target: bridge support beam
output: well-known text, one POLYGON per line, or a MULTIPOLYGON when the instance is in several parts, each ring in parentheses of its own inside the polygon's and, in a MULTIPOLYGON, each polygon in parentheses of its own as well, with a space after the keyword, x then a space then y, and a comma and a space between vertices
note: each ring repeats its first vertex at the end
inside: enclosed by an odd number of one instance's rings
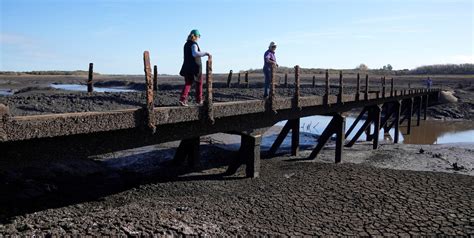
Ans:
POLYGON ((300 119, 296 119, 292 120, 288 120, 284 127, 282 129, 276 140, 275 140, 270 149, 268 152, 268 156, 274 156, 276 152, 290 131, 291 129, 292 133, 291 152, 292 157, 293 156, 297 156, 299 152, 299 133, 300 119))
POLYGON ((418 104, 417 111, 417 126, 420 126, 421 114, 422 109, 423 111, 423 98, 421 95, 417 100, 418 104))
POLYGON ((174 164, 179 164, 177 165, 184 163, 187 158, 188 166, 193 168, 201 166, 200 165, 200 156, 199 151, 200 139, 201 138, 197 137, 196 138, 186 139, 182 140, 179 145, 179 146, 176 151, 173 161, 174 164))
POLYGON ((427 120, 427 110, 429 102, 429 94, 428 94, 424 96, 425 100, 424 98, 424 104, 423 108, 424 112, 424 120, 427 120))
MULTIPOLYGON (((359 116, 359 120, 356 120, 352 126, 351 124, 351 129, 354 128, 359 121, 366 112, 368 112, 368 116, 365 122, 357 132, 350 142, 345 145, 347 147, 352 147, 359 138, 365 132, 367 136, 367 141, 373 141, 373 149, 378 149, 378 143, 379 133, 381 125, 381 107, 378 105, 373 105, 375 106, 366 107, 359 116), (371 132, 370 125, 374 123, 374 130, 372 134, 371 132)), ((346 136, 348 136, 352 130, 349 130, 346 136)))
POLYGON ((318 139, 317 145, 310 155, 308 159, 315 159, 320 152, 324 146, 326 144, 333 134, 336 134, 336 144, 335 159, 335 163, 341 162, 342 158, 343 149, 343 145, 345 138, 345 117, 338 113, 339 114, 334 114, 332 120, 326 128, 318 139))
POLYGON ((232 161, 231 162, 225 174, 226 175, 230 175, 234 174, 241 165, 244 164, 246 165, 246 177, 255 178, 259 177, 260 171, 260 149, 262 138, 262 134, 255 134, 257 135, 249 134, 241 134, 241 146, 239 150, 237 158, 232 161))

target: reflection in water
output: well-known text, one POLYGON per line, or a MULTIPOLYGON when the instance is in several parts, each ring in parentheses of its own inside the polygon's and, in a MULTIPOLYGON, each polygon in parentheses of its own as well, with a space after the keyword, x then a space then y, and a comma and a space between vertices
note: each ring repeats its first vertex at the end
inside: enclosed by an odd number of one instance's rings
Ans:
MULTIPOLYGON (((421 121, 421 126, 416 126, 416 121, 413 120, 411 134, 406 136, 406 126, 402 124, 401 128, 400 141, 405 144, 440 144, 451 143, 474 142, 474 123, 470 122, 436 121, 421 121)), ((303 132, 320 135, 329 123, 332 118, 328 116, 310 116, 312 117, 301 118, 300 125, 301 126, 300 131, 303 132)), ((380 136, 379 140, 387 140, 392 141, 395 132, 393 128, 388 135, 380 136)), ((355 134, 365 121, 361 120, 353 131, 346 139, 348 140, 352 139, 355 134)), ((346 130, 355 121, 355 117, 346 117, 346 130)), ((279 126, 283 126, 287 121, 283 121, 276 124, 279 126)), ((363 135, 358 139, 361 141, 365 140, 365 135, 363 135)))
MULTIPOLYGON (((87 90, 87 85, 73 84, 52 84, 50 85, 52 88, 70 91, 77 91, 86 92, 87 90)), ((120 87, 108 88, 94 87, 94 92, 135 92, 136 90, 129 89, 120 87)))

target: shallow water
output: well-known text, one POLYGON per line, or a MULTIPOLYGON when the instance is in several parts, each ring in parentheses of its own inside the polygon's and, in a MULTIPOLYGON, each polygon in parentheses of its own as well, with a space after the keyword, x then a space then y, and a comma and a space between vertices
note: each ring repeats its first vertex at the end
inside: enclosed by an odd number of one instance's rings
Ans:
MULTIPOLYGON (((87 92, 87 85, 73 84, 51 84, 50 87, 57 89, 65 90, 70 91, 74 91, 87 92)), ((110 87, 106 88, 100 87, 94 87, 94 92, 135 92, 138 90, 134 90, 123 87, 110 87)))
MULTIPOLYGON (((458 122, 454 121, 421 121, 420 126, 416 126, 416 121, 412 121, 412 129, 410 135, 406 135, 406 126, 405 124, 401 126, 401 133, 399 134, 400 142, 406 144, 442 144, 453 143, 474 142, 474 123, 470 121, 462 121, 458 122)), ((320 135, 329 123, 332 117, 327 116, 310 116, 312 117, 301 118, 300 125, 300 131, 314 135, 320 135)), ((380 136, 379 140, 384 140, 393 141, 395 130, 391 129, 388 134, 380 136)), ((346 139, 348 140, 352 139, 355 134, 365 121, 361 120, 351 134, 346 139)), ((355 117, 346 117, 346 130, 350 127, 355 120, 355 117)), ((283 121, 276 124, 279 126, 284 126, 287 121, 283 121)), ((365 134, 357 140, 361 141, 365 140, 365 134)))
POLYGON ((13 95, 13 91, 12 91, 9 89, 0 89, 0 96, 4 96, 13 95))

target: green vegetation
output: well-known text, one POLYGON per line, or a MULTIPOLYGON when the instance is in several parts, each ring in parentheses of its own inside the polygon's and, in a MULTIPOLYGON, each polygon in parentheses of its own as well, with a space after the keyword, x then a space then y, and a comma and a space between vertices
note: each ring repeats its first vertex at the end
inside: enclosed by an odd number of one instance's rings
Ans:
MULTIPOLYGON (((447 74, 470 75, 474 74, 474 64, 454 64, 432 65, 418 67, 414 69, 393 70, 393 68, 391 64, 384 65, 381 69, 371 69, 365 64, 361 64, 353 69, 328 69, 331 74, 341 71, 345 74, 349 74, 366 73, 382 75, 430 75, 447 74)), ((300 74, 324 74, 327 69, 317 68, 300 68, 300 74)), ((284 74, 285 73, 291 74, 294 73, 294 68, 286 67, 282 66, 278 68, 276 73, 284 74)), ((261 69, 250 69, 248 73, 263 73, 261 69)))

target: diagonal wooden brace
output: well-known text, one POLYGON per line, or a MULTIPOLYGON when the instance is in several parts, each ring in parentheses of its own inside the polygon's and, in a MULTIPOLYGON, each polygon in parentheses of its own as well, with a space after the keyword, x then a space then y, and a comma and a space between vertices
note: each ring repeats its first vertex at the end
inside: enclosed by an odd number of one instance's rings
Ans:
POLYGON ((335 162, 337 163, 341 162, 342 159, 343 143, 345 139, 345 118, 340 114, 335 114, 329 124, 318 139, 317 145, 310 155, 308 159, 315 159, 320 152, 324 146, 326 144, 333 134, 336 134, 336 147, 335 162))

